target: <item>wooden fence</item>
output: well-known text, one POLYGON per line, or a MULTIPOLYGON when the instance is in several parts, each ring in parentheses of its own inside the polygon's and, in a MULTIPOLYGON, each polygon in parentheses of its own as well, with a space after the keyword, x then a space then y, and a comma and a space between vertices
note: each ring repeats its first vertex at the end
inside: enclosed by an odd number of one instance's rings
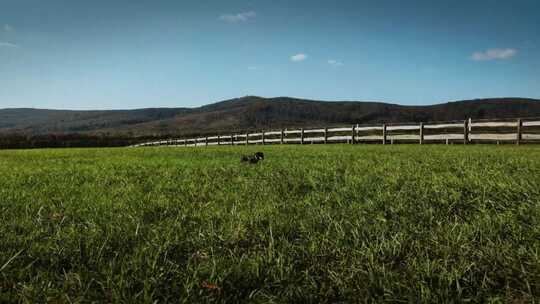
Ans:
POLYGON ((345 143, 353 144, 366 143, 392 144, 397 143, 440 143, 451 144, 458 143, 463 144, 484 142, 495 143, 540 143, 540 118, 476 120, 469 119, 462 121, 410 124, 352 125, 354 126, 314 128, 286 129, 267 131, 262 131, 258 133, 241 133, 229 135, 221 135, 182 139, 174 139, 143 143, 132 147, 155 146, 180 146, 195 147, 199 146, 269 144, 312 144, 345 143))

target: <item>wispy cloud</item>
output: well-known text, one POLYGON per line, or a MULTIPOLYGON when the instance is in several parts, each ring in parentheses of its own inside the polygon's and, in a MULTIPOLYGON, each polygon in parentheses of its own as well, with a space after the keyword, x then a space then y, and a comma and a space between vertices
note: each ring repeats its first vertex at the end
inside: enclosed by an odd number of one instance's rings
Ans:
POLYGON ((6 24, 4 25, 3 25, 2 29, 4 30, 2 31, 9 32, 13 31, 13 27, 7 24, 6 24))
POLYGON ((253 71, 262 70, 263 68, 264 67, 256 66, 249 66, 247 69, 251 71, 253 71))
POLYGON ((332 59, 327 60, 328 64, 334 67, 340 67, 344 65, 342 62, 332 59))
POLYGON ((7 42, 0 42, 0 48, 19 48, 19 45, 7 42))
POLYGON ((518 50, 510 48, 506 48, 508 49, 489 49, 485 51, 480 52, 476 52, 472 54, 471 59, 475 61, 479 61, 500 60, 504 60, 509 59, 517 55, 518 50))
POLYGON ((299 53, 299 54, 294 55, 290 57, 290 60, 293 62, 300 62, 306 60, 308 57, 309 56, 303 53, 299 53))
POLYGON ((235 23, 244 22, 248 21, 248 20, 256 17, 257 15, 255 11, 246 11, 248 12, 243 12, 235 14, 225 14, 220 16, 219 19, 226 22, 235 23))

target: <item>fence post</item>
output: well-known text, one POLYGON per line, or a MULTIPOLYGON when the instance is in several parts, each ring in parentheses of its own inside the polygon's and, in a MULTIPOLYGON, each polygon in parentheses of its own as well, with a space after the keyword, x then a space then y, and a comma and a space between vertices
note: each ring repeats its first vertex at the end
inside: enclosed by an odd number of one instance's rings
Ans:
POLYGON ((284 144, 284 131, 285 130, 281 129, 280 140, 280 144, 284 144))
POLYGON ((205 139, 205 146, 208 146, 208 136, 206 136, 205 139))
POLYGON ((419 143, 421 146, 424 142, 424 126, 423 122, 421 122, 419 128, 419 134, 420 140, 419 138, 419 143))
POLYGON ((184 146, 187 147, 187 139, 184 139, 184 146))
POLYGON ((464 123, 464 144, 468 144, 469 138, 469 126, 470 128, 469 124, 470 118, 469 120, 465 120, 464 123))
POLYGON ((327 144, 328 134, 328 129, 326 126, 324 129, 324 144, 327 144))
POLYGON ((265 145, 265 133, 263 129, 262 134, 262 145, 265 145))
POLYGON ((221 145, 221 136, 219 135, 217 136, 218 142, 218 146, 221 145))
POLYGON ((301 145, 305 144, 304 143, 304 128, 301 128, 301 145))
POLYGON ((246 133, 245 145, 248 146, 249 144, 249 133, 246 133))
POLYGON ((356 125, 353 125, 352 128, 351 144, 353 144, 354 146, 355 142, 355 137, 356 129, 356 125))
POLYGON ((519 117, 519 119, 517 119, 517 135, 516 144, 519 145, 520 145, 522 138, 522 121, 519 117))
POLYGON ((382 141, 383 145, 386 145, 387 141, 387 128, 386 124, 383 124, 382 127, 382 134, 383 138, 382 141))

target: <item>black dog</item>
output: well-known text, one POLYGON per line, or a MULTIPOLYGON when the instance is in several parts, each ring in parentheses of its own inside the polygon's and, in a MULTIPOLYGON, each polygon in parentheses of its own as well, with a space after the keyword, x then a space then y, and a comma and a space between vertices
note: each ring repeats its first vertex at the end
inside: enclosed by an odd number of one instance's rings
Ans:
POLYGON ((241 162, 248 162, 252 164, 257 164, 259 161, 264 160, 264 155, 262 152, 258 152, 252 155, 245 155, 241 157, 241 162))

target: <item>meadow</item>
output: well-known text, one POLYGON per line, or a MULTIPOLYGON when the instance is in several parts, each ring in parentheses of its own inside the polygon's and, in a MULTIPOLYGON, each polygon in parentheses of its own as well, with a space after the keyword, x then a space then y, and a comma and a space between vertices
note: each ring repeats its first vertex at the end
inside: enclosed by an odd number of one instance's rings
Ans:
POLYGON ((0 302, 53 303, 103 302, 144 303, 248 302, 255 303, 448 302, 493 302, 526 303, 540 300, 540 146, 330 145, 286 146, 17 150, 0 152, 0 302), (240 154, 263 150, 267 159, 256 165, 240 164, 240 154))

